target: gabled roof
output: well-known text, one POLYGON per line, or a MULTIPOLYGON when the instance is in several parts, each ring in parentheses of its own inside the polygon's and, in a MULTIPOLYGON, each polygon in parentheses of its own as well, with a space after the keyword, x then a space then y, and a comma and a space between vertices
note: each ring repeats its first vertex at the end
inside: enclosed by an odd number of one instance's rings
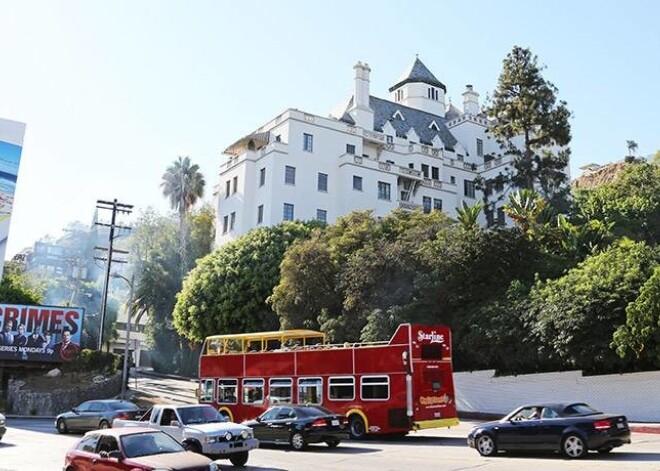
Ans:
POLYGON ((446 119, 436 115, 372 96, 370 96, 370 106, 374 113, 374 130, 380 132, 388 120, 395 130, 398 136, 405 138, 411 127, 415 130, 422 144, 432 145, 432 141, 435 136, 439 136, 442 141, 445 148, 452 151, 457 142, 456 138, 453 136, 446 126, 446 119), (401 113, 405 120, 395 119, 391 119, 394 114, 397 110, 401 113), (440 131, 433 130, 429 127, 434 120, 440 131))
POLYGON ((424 83, 441 88, 446 92, 446 86, 440 82, 417 57, 414 62, 402 75, 394 86, 393 86, 388 90, 391 92, 403 85, 407 83, 424 83))

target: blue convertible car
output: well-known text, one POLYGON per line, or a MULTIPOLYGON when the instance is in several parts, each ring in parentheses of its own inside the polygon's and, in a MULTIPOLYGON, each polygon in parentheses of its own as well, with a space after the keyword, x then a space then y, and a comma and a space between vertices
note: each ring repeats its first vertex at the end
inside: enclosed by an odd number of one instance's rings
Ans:
POLYGON ((515 410, 499 421, 482 424, 474 427, 468 435, 468 444, 484 456, 493 456, 499 451, 529 450, 540 451, 553 451, 562 453, 569 458, 581 458, 590 450, 595 450, 601 453, 608 453, 615 447, 630 443, 630 430, 625 416, 604 414, 584 403, 549 403, 523 406, 515 410))

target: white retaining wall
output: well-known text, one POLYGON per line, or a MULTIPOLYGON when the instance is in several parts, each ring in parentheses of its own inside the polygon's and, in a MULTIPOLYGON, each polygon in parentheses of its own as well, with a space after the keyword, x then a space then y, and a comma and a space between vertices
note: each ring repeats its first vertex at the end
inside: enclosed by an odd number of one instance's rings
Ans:
POLYGON ((581 371, 574 371, 513 376, 494 377, 494 369, 474 372, 455 373, 454 378, 458 411, 463 412, 490 413, 504 415, 520 405, 539 401, 576 401, 585 402, 608 413, 624 413, 630 421, 651 422, 660 422, 660 371, 598 376, 583 376, 581 371))

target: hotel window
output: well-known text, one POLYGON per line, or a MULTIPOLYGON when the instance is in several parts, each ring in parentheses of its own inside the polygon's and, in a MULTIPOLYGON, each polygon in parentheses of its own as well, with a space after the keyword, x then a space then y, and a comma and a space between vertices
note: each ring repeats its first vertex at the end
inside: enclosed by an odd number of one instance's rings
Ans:
POLYGON ((487 209, 485 211, 487 226, 490 227, 494 225, 494 214, 492 209, 487 209))
POLYGON ((470 198, 475 198, 475 182, 473 181, 468 180, 464 180, 464 195, 470 198))
POLYGON ((356 149, 355 145, 351 144, 346 144, 346 153, 354 155, 356 150, 356 149))
POLYGON ((237 213, 233 212, 230 215, 230 223, 229 230, 231 231, 233 230, 235 226, 236 214, 237 213))
POLYGON ((263 186, 265 185, 266 175, 266 168, 262 168, 260 169, 259 182, 259 186, 263 186))
POLYGON ((316 214, 316 219, 319 221, 326 223, 327 221, 327 210, 317 209, 316 214))
POLYGON ((442 200, 440 199, 434 198, 433 201, 433 209, 436 210, 441 211, 442 209, 442 200))
POLYGON ((318 191, 328 192, 328 175, 323 173, 318 173, 317 187, 318 191))
POLYGON ((226 192, 225 196, 227 199, 230 195, 231 186, 231 182, 232 181, 228 180, 226 182, 226 192))
POLYGON ((388 202, 391 198, 391 190, 390 192, 391 185, 388 183, 379 181, 378 184, 378 199, 384 200, 388 200, 388 202))
POLYGON ((286 221, 292 221, 294 218, 294 204, 284 203, 283 208, 283 220, 286 221))
POLYGON ((450 182, 453 186, 454 185, 456 184, 456 180, 455 176, 451 176, 450 178, 450 182))
POLYGON ((291 184, 295 185, 296 169, 295 167, 289 166, 285 166, 285 183, 287 184, 291 184))
POLYGON ((264 207, 263 205, 259 205, 258 207, 257 224, 261 224, 263 221, 263 217, 264 207))
POLYGON ((429 165, 425 164, 422 164, 421 167, 422 172, 424 177, 428 178, 429 176, 429 165))
POLYGON ((439 167, 431 167, 431 178, 435 180, 439 180, 439 167))
POLYGON ((478 156, 483 156, 483 140, 481 139, 476 139, 477 155, 478 156))
POLYGON ((227 233, 228 231, 229 218, 226 214, 223 218, 223 234, 227 233))
POLYGON ((353 178, 353 189, 358 191, 362 191, 363 189, 363 181, 362 177, 354 175, 353 178))
POLYGON ((386 135, 386 140, 387 144, 393 144, 393 136, 391 135, 386 135))
POLYGON ((303 135, 303 149, 304 151, 313 152, 313 135, 305 133, 303 135))
POLYGON ((237 191, 238 181, 238 177, 236 176, 234 177, 233 178, 233 188, 232 193, 236 193, 237 191))
POLYGON ((430 197, 424 196, 423 199, 423 209, 424 213, 429 213, 431 212, 432 198, 430 197))
POLYGON ((430 99, 438 101, 438 92, 436 88, 430 87, 428 90, 427 94, 430 99))

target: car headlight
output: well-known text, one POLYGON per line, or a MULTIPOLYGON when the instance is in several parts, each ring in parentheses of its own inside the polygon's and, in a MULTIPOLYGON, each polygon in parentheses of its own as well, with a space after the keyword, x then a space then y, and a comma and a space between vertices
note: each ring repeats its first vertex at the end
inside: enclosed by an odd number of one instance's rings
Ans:
POLYGON ((248 430, 244 430, 241 432, 241 436, 244 440, 250 438, 250 432, 248 430))
POLYGON ((216 463, 214 462, 213 462, 209 464, 209 471, 218 471, 218 467, 216 463))
POLYGON ((208 444, 214 443, 218 442, 220 437, 214 436, 208 436, 204 438, 204 442, 208 444))
POLYGON ((5 421, 4 419, 0 419, 0 426, 4 426, 5 425, 5 421))
POLYGON ((230 441, 233 437, 232 433, 230 432, 226 432, 224 436, 225 440, 230 441))

